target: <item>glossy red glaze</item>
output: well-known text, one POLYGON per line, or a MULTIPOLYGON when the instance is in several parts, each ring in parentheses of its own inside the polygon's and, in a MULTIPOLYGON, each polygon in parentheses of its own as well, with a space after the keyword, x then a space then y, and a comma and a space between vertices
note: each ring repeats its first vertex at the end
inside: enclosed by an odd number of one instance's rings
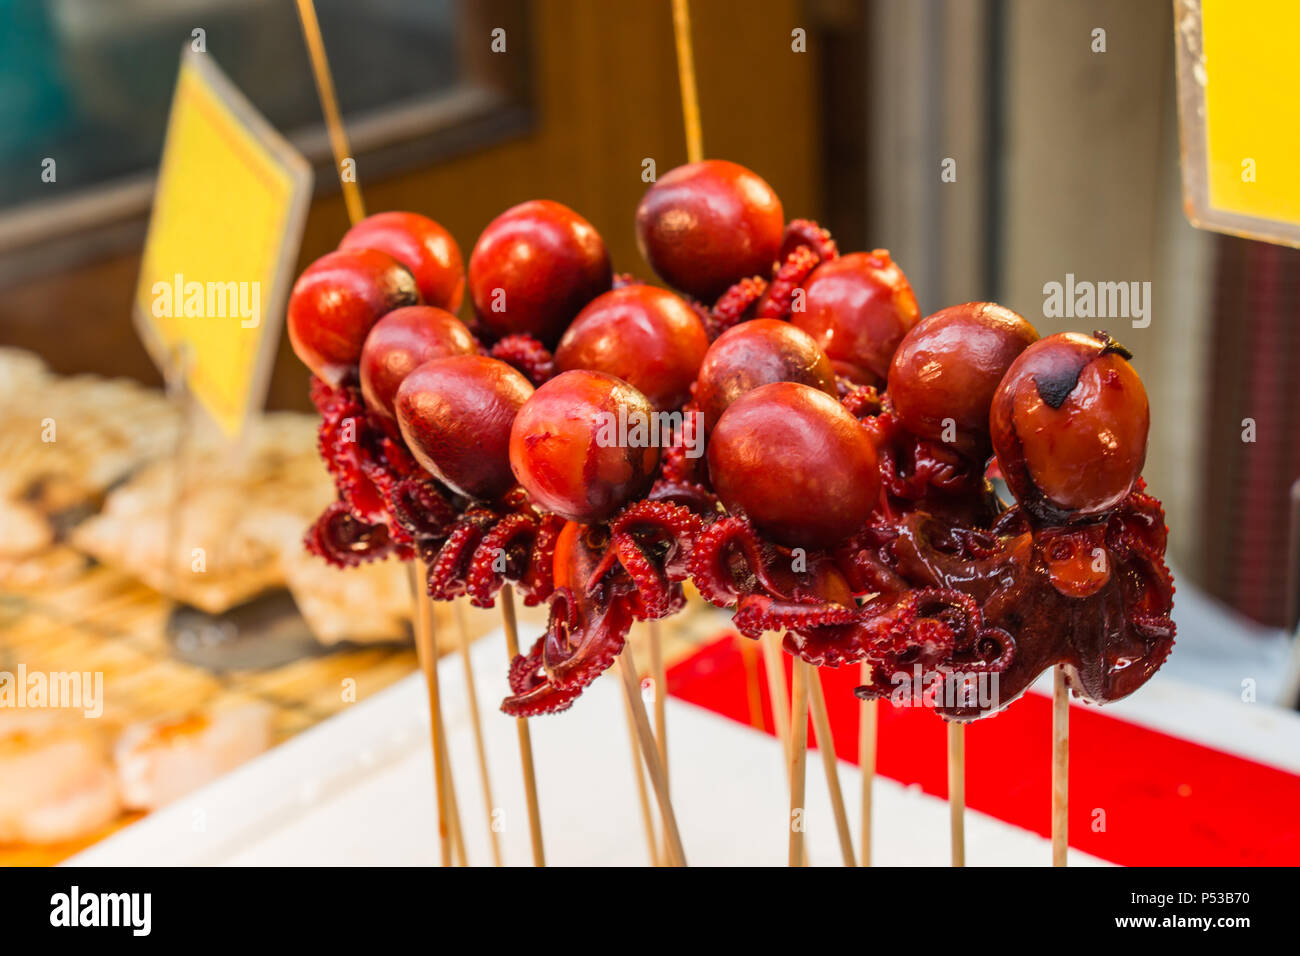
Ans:
POLYGON ((492 221, 479 238, 469 260, 469 284, 478 324, 494 339, 513 333, 527 333, 553 348, 568 324, 587 303, 611 287, 612 273, 608 252, 600 235, 588 221, 557 201, 537 200, 512 207, 492 221))
POLYGON ((810 386, 835 397, 837 393, 834 371, 828 358, 809 335, 785 321, 770 319, 758 319, 741 323, 722 334, 709 348, 700 368, 695 397, 704 418, 705 428, 711 430, 727 407, 740 396, 761 386, 777 382, 793 382, 810 386))
POLYGON ((659 277, 675 288, 710 304, 737 280, 760 274, 767 279, 777 258, 783 241, 784 213, 779 197, 761 177, 743 166, 723 160, 708 160, 678 167, 658 179, 641 200, 636 213, 637 242, 643 256, 659 277))
POLYGON ((510 462, 516 477, 539 506, 574 522, 593 523, 609 518, 625 504, 645 494, 652 484, 660 453, 658 446, 633 445, 621 438, 630 437, 638 420, 647 426, 655 410, 646 397, 624 380, 599 372, 576 370, 562 373, 538 389, 517 416, 510 440, 510 462))
POLYGON ((330 252, 307 267, 295 283, 287 308, 287 322, 291 345, 299 358, 315 375, 332 385, 337 385, 358 363, 366 337, 373 326, 383 315, 397 308, 419 303, 419 296, 415 281, 410 271, 389 255, 376 249, 330 252))
POLYGON ((397 427, 394 400, 398 388, 407 375, 417 367, 432 359, 477 352, 478 344, 468 328, 446 310, 422 305, 399 308, 379 320, 367 335, 360 359, 360 384, 367 407, 395 431, 397 427))
POLYGON ((489 500, 497 498, 515 485, 510 466, 509 447, 511 428, 520 409, 534 392, 532 386, 522 374, 504 362, 478 355, 461 355, 427 361, 407 375, 397 392, 395 406, 402 434, 418 462, 433 475, 462 495, 489 500))
POLYGON ((831 548, 859 530, 878 502, 881 482, 875 448, 865 429, 835 398, 807 385, 783 382, 760 387, 737 398, 721 416, 710 437, 708 448, 709 473, 714 487, 728 510, 745 512, 760 531, 782 545, 812 548, 831 548))
POLYGON ((866 384, 880 384, 885 381, 894 352, 904 336, 919 320, 919 307, 906 277, 884 249, 870 252, 853 253, 820 264, 803 284, 803 309, 796 307, 791 314, 791 322, 811 335, 832 361, 849 366, 850 378, 866 384))
POLYGON ((991 401, 1008 368, 1019 354, 1037 339, 1037 332, 1022 316, 995 303, 973 303, 951 306, 923 319, 903 337, 889 369, 888 389, 895 415, 912 434, 936 442, 949 442, 965 455, 987 458, 989 449, 988 426, 991 401))
POLYGON ((556 366, 562 371, 582 369, 604 372, 625 380, 642 392, 659 411, 679 409, 690 397, 690 387, 709 348, 709 339, 696 313, 677 295, 653 286, 637 284, 610 291, 596 298, 582 310, 563 336, 555 353, 556 366))
POLYGON ((1110 510, 1130 493, 1143 468, 1149 427, 1149 407, 1144 387, 1119 346, 1086 335, 1066 333, 1046 337, 1027 348, 1011 366, 994 396, 990 416, 990 429, 995 453, 1008 486, 1027 510, 1044 520, 1063 521, 1075 516, 1095 515, 1110 510))
POLYGON ((371 215, 355 225, 345 234, 339 246, 340 250, 375 249, 387 253, 404 265, 412 272, 424 304, 456 312, 462 303, 465 281, 464 263, 460 249, 451 234, 437 222, 424 216, 409 212, 390 211, 371 215))

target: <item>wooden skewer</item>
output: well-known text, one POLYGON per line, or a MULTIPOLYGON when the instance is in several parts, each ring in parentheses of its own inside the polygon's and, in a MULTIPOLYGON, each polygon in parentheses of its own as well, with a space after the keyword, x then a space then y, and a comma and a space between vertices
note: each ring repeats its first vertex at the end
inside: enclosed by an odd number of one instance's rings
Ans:
POLYGON ((965 807, 965 725, 954 721, 947 723, 948 788, 950 812, 951 850, 952 867, 965 867, 964 813, 965 807))
MULTIPOLYGON (((763 654, 765 675, 772 712, 775 731, 782 748, 782 765, 788 786, 790 782, 790 715, 787 706, 788 696, 783 660, 780 635, 776 632, 765 632, 760 639, 763 654)), ((803 853, 803 866, 809 866, 806 844, 803 853)))
POLYGON ((686 139, 688 161, 693 163, 703 160, 702 134, 694 65, 693 49, 688 0, 672 0, 674 32, 686 139))
POLYGON ((1064 666, 1058 665, 1054 672, 1053 716, 1052 725, 1052 820, 1051 824, 1052 846, 1052 866, 1057 867, 1067 866, 1068 844, 1068 810, 1069 718, 1069 693, 1064 666))
POLYGON ((757 729, 765 732, 767 728, 762 709, 758 670, 758 649, 752 641, 740 635, 736 635, 746 679, 747 708, 751 725, 757 729))
POLYGON ((647 842, 647 846, 651 867, 661 866, 658 841, 642 765, 634 715, 632 709, 632 705, 624 695, 624 706, 628 729, 630 748, 642 817, 647 842))
POLYGON ((760 640, 762 647, 768 691, 776 734, 782 745, 787 765, 789 757, 790 735, 789 713, 786 708, 786 702, 788 698, 779 633, 769 631, 764 633, 760 640))
MULTIPOLYGON (((872 804, 878 733, 878 700, 862 700, 859 705, 859 764, 862 775, 860 845, 860 862, 863 867, 871 866, 872 804)), ((861 665, 860 678, 863 686, 871 682, 870 665, 865 662, 861 665)))
MULTIPOLYGON (((464 867, 468 864, 457 799, 451 769, 445 722, 440 719, 437 727, 438 751, 442 766, 443 783, 452 845, 457 866, 464 867)), ((437 657, 435 637, 435 662, 437 657)))
POLYGON ((338 105, 335 89, 313 0, 297 0, 297 7, 313 70, 314 77, 325 120, 327 131, 349 218, 353 226, 365 217, 365 210, 359 185, 354 176, 351 180, 343 178, 343 162, 353 159, 338 105))
POLYGON ((495 808, 491 784, 489 766, 486 755, 479 704, 477 696, 471 657, 471 640, 462 601, 454 601, 453 605, 458 631, 460 652, 464 671, 472 726, 475 742, 488 829, 494 865, 499 867, 503 865, 499 834, 493 825, 495 808))
POLYGON ((666 776, 661 762, 650 722, 640 698, 635 662, 630 643, 624 645, 619 666, 627 705, 632 714, 643 761, 655 792, 658 803, 669 852, 668 859, 675 866, 686 866, 686 860, 668 789, 666 776))
MULTIPOLYGON (((671 792, 667 739, 666 716, 666 704, 667 692, 666 673, 662 651, 662 633, 659 621, 647 621, 651 674, 654 690, 653 704, 655 737, 660 761, 664 769, 665 782, 671 792)), ((668 848, 665 843, 664 856, 669 857, 668 848)))
POLYGON ((853 868, 856 864, 849 824, 838 773, 838 760, 835 750, 832 731, 819 670, 801 660, 796 660, 795 666, 809 668, 807 677, 811 689, 810 702, 817 747, 821 755, 844 865, 853 868))
MULTIPOLYGON (((528 718, 517 718, 516 722, 530 830, 530 835, 534 865, 540 867, 545 866, 545 860, 535 773, 528 718)), ((513 663, 514 658, 519 655, 519 649, 513 589, 511 584, 505 583, 499 595, 509 661, 513 663)))
POLYGON ((649 650, 651 663, 651 673, 654 684, 654 712, 655 734, 661 761, 664 767, 665 779, 669 779, 669 765, 667 751, 666 706, 666 673, 661 645, 662 635, 659 621, 652 620, 647 622, 649 650))
POLYGON ((441 736, 438 731, 441 725, 440 695, 435 653, 432 644, 432 607, 424 595, 419 582, 424 565, 413 562, 407 565, 408 577, 416 610, 415 631, 415 644, 420 668, 425 677, 430 717, 430 735, 437 816, 437 827, 440 850, 441 866, 452 866, 451 845, 451 831, 447 801, 446 774, 447 765, 443 758, 441 736))
POLYGON ((790 795, 788 866, 794 867, 804 865, 804 834, 806 826, 805 799, 808 714, 809 710, 809 691, 808 668, 799 666, 804 662, 796 660, 793 672, 790 729, 789 767, 790 795))

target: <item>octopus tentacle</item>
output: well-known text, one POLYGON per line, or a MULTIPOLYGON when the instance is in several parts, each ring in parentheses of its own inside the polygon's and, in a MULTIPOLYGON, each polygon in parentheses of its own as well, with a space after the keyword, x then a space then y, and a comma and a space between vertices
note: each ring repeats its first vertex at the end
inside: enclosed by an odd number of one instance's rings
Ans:
POLYGON ((851 625, 858 621, 857 609, 841 605, 776 601, 766 595, 749 594, 739 597, 733 623, 743 635, 756 638, 766 631, 777 631, 786 629, 803 631, 815 628, 851 625))
POLYGON ((367 454, 365 440, 370 436, 364 410, 359 400, 333 401, 328 407, 330 415, 323 415, 318 432, 318 449, 341 495, 354 515, 370 524, 383 523, 387 516, 385 497, 373 479, 382 470, 371 467, 374 463, 367 454))
POLYGON ((536 606, 549 597, 554 587, 553 568, 557 537, 564 521, 555 515, 546 514, 541 517, 533 540, 526 570, 519 579, 519 583, 525 606, 536 606))
POLYGON ((656 481, 647 496, 648 501, 666 501, 686 507, 695 514, 705 519, 717 516, 720 507, 717 496, 704 485, 665 476, 656 481))
POLYGON ((769 559, 750 520, 738 515, 717 520, 697 535, 689 560, 689 575, 703 597, 718 607, 731 607, 743 594, 752 593, 760 587, 769 594, 783 600, 790 596, 775 582, 769 571, 769 559), (753 580, 738 580, 732 570, 732 551, 733 547, 753 580))
POLYGON ((579 690, 587 686, 612 665, 622 649, 633 620, 632 602, 623 596, 611 600, 602 607, 594 608, 576 596, 570 597, 567 591, 553 596, 551 616, 542 651, 542 665, 551 683, 564 690, 579 690), (576 620, 570 611, 556 612, 556 605, 572 604, 578 611, 576 620))
POLYGON ((354 567, 366 562, 383 559, 392 552, 393 544, 385 524, 368 524, 354 516, 343 500, 335 500, 316 520, 305 535, 304 544, 308 551, 341 568, 354 567))
POLYGON ((708 306, 692 298, 687 298, 687 303, 701 323, 710 342, 716 340, 725 329, 718 321, 708 306))
POLYGON ((684 557, 703 525, 702 520, 688 508, 665 501, 643 500, 630 505, 610 522, 610 543, 587 581, 587 591, 595 591, 617 565, 630 579, 636 591, 638 619, 657 619, 669 614, 674 604, 672 583, 686 579, 688 571, 684 557))
POLYGON ((428 577, 428 594, 436 600, 450 600, 466 592, 465 576, 475 551, 485 535, 494 515, 484 509, 470 509, 454 528, 429 562, 428 577))
POLYGON ((475 607, 492 608, 495 596, 507 579, 517 580, 525 574, 524 562, 530 554, 540 524, 533 515, 517 512, 505 516, 483 535, 469 560, 465 589, 475 607))
POLYGON ((794 247, 783 260, 774 277, 755 309, 755 317, 779 319, 786 317, 792 312, 794 294, 821 261, 817 252, 807 245, 799 244, 794 247))
POLYGON ((714 304, 712 314, 720 329, 724 331, 741 321, 747 311, 763 297, 768 288, 768 282, 759 276, 742 279, 725 291, 714 304))
POLYGON ((525 333, 515 333, 503 337, 493 345, 489 351, 490 356, 513 366, 527 377, 534 386, 540 386, 554 376, 556 372, 554 356, 542 343, 532 336, 525 333))
POLYGON ((391 508, 395 522, 414 538, 443 537, 449 532, 457 518, 457 510, 439 490, 434 482, 417 478, 406 478, 396 483, 390 496, 391 508))
POLYGON ((581 694, 581 690, 562 690, 547 680, 541 665, 542 648, 545 636, 537 641, 526 655, 516 656, 511 663, 508 678, 513 693, 502 702, 501 711, 515 717, 530 717, 561 712, 568 709, 581 694))
POLYGON ((610 526, 611 534, 616 538, 623 535, 635 535, 656 540, 668 546, 662 563, 670 579, 678 581, 686 579, 688 572, 685 562, 677 560, 678 556, 688 552, 695 538, 703 528, 703 520, 686 506, 662 500, 642 500, 629 505, 613 519, 610 526))
POLYGON ((840 378, 836 384, 842 384, 841 404, 856 418, 860 420, 880 414, 883 406, 881 398, 875 386, 855 384, 846 379, 840 378))
POLYGON ((783 261, 799 246, 807 247, 822 261, 828 261, 837 258, 839 254, 837 244, 828 230, 821 227, 815 221, 807 219, 793 219, 786 226, 783 242, 779 254, 779 259, 783 261))

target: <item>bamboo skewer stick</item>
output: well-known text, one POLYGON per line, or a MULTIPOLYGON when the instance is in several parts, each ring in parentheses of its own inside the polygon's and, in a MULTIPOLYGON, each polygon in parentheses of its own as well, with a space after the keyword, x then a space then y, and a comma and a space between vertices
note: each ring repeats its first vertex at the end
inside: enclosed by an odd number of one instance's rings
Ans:
POLYGON ((1052 731, 1052 811, 1051 826, 1052 848, 1052 866, 1057 867, 1067 866, 1068 844, 1068 800, 1069 792, 1068 775, 1069 753, 1069 692, 1064 667, 1058 664, 1054 672, 1054 685, 1052 731))
MULTIPOLYGON (((517 718, 516 723, 530 830, 530 835, 534 865, 540 867, 545 865, 544 851, 530 730, 527 718, 517 718)), ((507 582, 502 588, 499 596, 509 661, 512 662, 519 653, 513 586, 507 582)))
POLYGON ((686 860, 662 765, 650 723, 640 699, 636 668, 630 644, 625 644, 619 662, 619 669, 622 679, 627 705, 632 714, 643 760, 658 801, 669 852, 668 858, 673 865, 686 866, 686 860))
MULTIPOLYGON (((437 729, 439 759, 442 763, 443 782, 451 840, 457 866, 464 867, 468 864, 457 799, 451 769, 445 721, 440 718, 437 729)), ((437 658, 435 637, 434 653, 435 667, 437 658)))
POLYGON ((437 808, 437 827, 441 866, 451 866, 451 829, 447 802, 446 769, 447 765, 443 758, 443 745, 439 730, 441 723, 440 693, 432 639, 432 606, 424 597, 419 581, 418 570, 424 567, 413 562, 407 565, 408 578, 416 611, 415 630, 415 645, 420 668, 425 678, 430 717, 430 736, 434 774, 435 797, 437 808))
POLYGON ((765 632, 760 639, 764 660, 766 680, 776 734, 782 746, 787 763, 789 758, 790 734, 789 712, 786 703, 788 697, 779 636, 776 632, 765 632))
POLYGON ((790 791, 790 811, 787 823, 789 831, 788 865, 792 867, 804 865, 804 836, 806 825, 805 798, 808 714, 809 708, 809 685, 807 668, 798 666, 804 662, 796 660, 793 672, 790 729, 790 745, 788 754, 790 791))
POLYGON ((948 788, 948 796, 950 811, 951 854, 952 867, 965 867, 964 813, 965 809, 965 725, 954 721, 947 723, 948 788))
POLYGON ((747 709, 751 725, 761 731, 766 731, 766 722, 763 715, 758 674, 758 648, 749 639, 736 635, 746 679, 747 709))
MULTIPOLYGON (((760 639, 763 654, 765 675, 773 717, 775 733, 782 746, 782 765, 787 785, 791 783, 790 770, 790 714, 788 708, 789 699, 784 669, 780 635, 776 632, 765 632, 760 639)), ((803 851, 803 867, 810 865, 806 845, 803 851)))
MULTIPOLYGON (((647 621, 647 626, 651 673, 654 690, 653 704, 655 737, 660 761, 664 770, 665 783, 671 791, 667 741, 666 712, 667 683, 661 644, 662 634, 659 621, 647 621)), ((665 844, 663 856, 668 857, 668 849, 665 844)))
MULTIPOLYGON (((871 867, 872 802, 877 750, 878 722, 878 700, 862 700, 859 705, 859 764, 862 776, 860 836, 860 862, 863 867, 871 867)), ((871 681, 870 665, 864 662, 861 666, 860 679, 864 685, 871 681)))
POLYGON ((481 717, 473 672, 471 656, 471 642, 463 604, 460 600, 453 602, 459 640, 459 647, 465 675, 466 689, 470 707, 470 714, 476 749, 494 867, 503 865, 499 834, 493 825, 495 808, 483 734, 481 717))
POLYGON ((630 748, 642 819, 646 837, 648 853, 651 867, 660 867, 661 863, 657 836, 643 770, 638 741, 635 718, 632 709, 632 704, 624 695, 624 706, 628 729, 630 748))
POLYGON ((795 666, 808 668, 807 678, 810 685, 810 706, 816 738, 817 747, 820 752, 829 793, 844 865, 851 868, 857 865, 854 853, 850 828, 838 773, 838 760, 835 750, 832 731, 819 670, 803 660, 796 660, 795 666))
POLYGON ((673 0, 672 4, 674 31, 686 140, 688 161, 693 163, 703 160, 702 134, 696 82, 688 0, 673 0))
POLYGON ((336 168, 349 218, 353 226, 365 217, 365 210, 359 185, 355 178, 345 179, 343 175, 343 162, 353 158, 338 104, 335 89, 313 0, 297 0, 297 7, 312 66, 314 78, 322 108, 336 168))
POLYGON ((664 767, 665 779, 669 778, 669 766, 667 752, 666 706, 666 673, 661 646, 662 636, 659 621, 647 621, 648 640, 651 666, 651 673, 654 685, 654 714, 655 734, 661 761, 664 767))

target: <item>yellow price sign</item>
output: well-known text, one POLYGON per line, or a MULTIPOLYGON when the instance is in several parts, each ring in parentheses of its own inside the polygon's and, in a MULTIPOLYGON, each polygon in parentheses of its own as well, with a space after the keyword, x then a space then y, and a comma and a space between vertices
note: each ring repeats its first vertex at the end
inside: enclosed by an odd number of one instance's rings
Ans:
POLYGON ((1296 104, 1300 102, 1300 74, 1294 68, 1294 45, 1300 33, 1300 3, 1295 0, 1175 0, 1175 13, 1180 121, 1185 208, 1190 221, 1199 227, 1300 247, 1300 123, 1296 123, 1296 104))
POLYGON ((229 438, 237 437, 249 415, 261 405, 279 340, 285 304, 310 199, 312 172, 306 160, 255 110, 206 53, 184 53, 171 109, 135 302, 136 324, 153 358, 169 379, 181 374, 191 395, 229 438))

